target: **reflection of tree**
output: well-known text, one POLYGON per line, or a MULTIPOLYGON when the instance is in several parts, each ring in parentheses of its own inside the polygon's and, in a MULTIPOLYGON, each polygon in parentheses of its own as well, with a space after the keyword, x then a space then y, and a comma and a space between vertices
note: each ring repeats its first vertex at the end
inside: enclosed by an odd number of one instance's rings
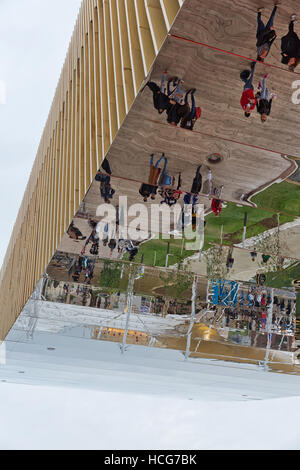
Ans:
POLYGON ((227 256, 227 247, 220 245, 215 245, 209 249, 205 253, 207 264, 207 275, 209 279, 222 279, 226 278, 227 274, 226 262, 227 256))
POLYGON ((282 255, 282 250, 287 250, 288 248, 286 244, 280 239, 280 232, 279 217, 278 220, 278 226, 276 231, 272 233, 265 233, 259 236, 256 242, 255 247, 257 251, 263 254, 268 254, 270 257, 267 262, 260 261, 259 266, 264 269, 265 272, 269 272, 282 271, 284 268, 284 263, 285 259, 282 255))

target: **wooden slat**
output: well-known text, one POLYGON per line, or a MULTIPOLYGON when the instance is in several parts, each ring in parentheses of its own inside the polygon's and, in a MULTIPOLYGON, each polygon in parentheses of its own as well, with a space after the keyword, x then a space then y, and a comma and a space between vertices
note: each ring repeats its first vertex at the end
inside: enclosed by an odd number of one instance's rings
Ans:
POLYGON ((96 171, 111 145, 146 76, 167 33, 166 23, 171 25, 172 19, 180 7, 181 0, 83 0, 74 29, 67 54, 43 132, 34 164, 29 178, 0 273, 0 341, 4 338, 26 302, 38 280, 45 270, 72 218, 78 209, 94 177, 96 171), (18 285, 18 294, 14 292, 18 285))

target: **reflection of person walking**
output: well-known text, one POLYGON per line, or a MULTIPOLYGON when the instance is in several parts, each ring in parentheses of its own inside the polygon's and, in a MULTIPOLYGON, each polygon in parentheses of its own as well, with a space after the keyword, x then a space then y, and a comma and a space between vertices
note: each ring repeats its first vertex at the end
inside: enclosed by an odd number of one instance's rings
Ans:
POLYGON ((166 91, 167 81, 166 83, 167 72, 165 71, 162 76, 161 83, 159 87, 155 82, 150 81, 146 84, 152 92, 153 94, 153 103, 155 110, 156 108, 159 114, 163 113, 163 111, 168 109, 170 106, 170 100, 168 96, 167 95, 167 89, 166 91))
POLYGON ((202 184, 202 176, 200 172, 201 166, 203 165, 199 165, 197 169, 196 174, 193 181, 191 191, 192 194, 199 194, 200 190, 201 192, 202 184))
POLYGON ((196 91, 196 89, 191 89, 186 92, 184 100, 185 105, 189 105, 188 101, 190 95, 191 101, 190 113, 183 118, 182 117, 181 123, 181 127, 186 129, 193 130, 195 124, 198 118, 199 119, 201 115, 201 109, 200 107, 196 107, 196 104, 194 94, 196 91))
POLYGON ((240 102, 242 108, 245 112, 245 117, 249 117, 252 111, 256 106, 257 100, 254 95, 254 91, 253 82, 255 68, 256 62, 251 62, 251 71, 244 70, 240 75, 241 80, 245 83, 242 95, 240 102))
POLYGON ((157 192, 158 183, 158 179, 161 174, 162 178, 166 173, 167 168, 168 160, 163 152, 161 157, 157 161, 154 166, 154 153, 150 157, 150 169, 149 174, 148 183, 142 183, 141 188, 140 186, 139 192, 143 197, 144 202, 147 202, 148 197, 154 200, 157 192), (159 164, 164 160, 164 164, 163 169, 159 168, 159 164))
POLYGON ((257 101, 257 111, 261 116, 261 122, 265 122, 268 116, 270 115, 272 103, 273 98, 275 98, 275 94, 272 93, 270 97, 269 95, 269 91, 267 87, 266 82, 269 74, 265 74, 261 85, 260 82, 258 86, 257 101))
POLYGON ((176 77, 169 79, 167 85, 167 91, 169 98, 179 104, 182 102, 184 93, 183 86, 182 86, 184 82, 177 77, 176 77), (173 83, 174 89, 172 90, 170 89, 170 85, 172 81, 173 83))
POLYGON ((154 166, 154 154, 151 155, 150 160, 150 170, 148 183, 152 185, 157 186, 158 184, 158 179, 161 172, 161 168, 159 168, 159 164, 164 160, 164 165, 162 170, 162 174, 163 176, 166 172, 167 168, 168 160, 165 156, 164 152, 162 155, 157 161, 154 166))
POLYGON ((294 30, 294 24, 296 21, 296 15, 291 15, 291 20, 289 26, 289 30, 288 34, 281 38, 281 51, 282 58, 281 63, 289 65, 290 71, 294 71, 300 60, 300 40, 297 34, 294 30))
POLYGON ((265 58, 268 54, 272 45, 276 38, 276 33, 273 26, 275 16, 277 9, 277 1, 275 4, 269 20, 265 26, 261 18, 261 12, 262 8, 258 9, 257 20, 257 60, 263 62, 265 58))
POLYGON ((212 201, 211 208, 213 213, 217 216, 219 216, 221 212, 222 208, 222 201, 221 199, 223 191, 223 184, 219 189, 215 188, 214 189, 214 196, 217 196, 212 199, 212 201))

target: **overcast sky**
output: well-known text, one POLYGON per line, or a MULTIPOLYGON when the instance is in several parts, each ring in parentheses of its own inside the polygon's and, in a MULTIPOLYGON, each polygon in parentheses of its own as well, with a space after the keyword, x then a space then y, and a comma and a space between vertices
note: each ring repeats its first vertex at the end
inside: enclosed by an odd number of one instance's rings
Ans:
POLYGON ((22 385, 0 384, 0 449, 166 449, 299 449, 299 430, 297 424, 300 418, 299 397, 246 402, 204 402, 165 396, 161 397, 146 395, 96 392, 96 391, 28 386, 22 385))
POLYGON ((47 118, 56 87, 80 6, 82 0, 0 0, 0 164, 0 198, 1 204, 0 221, 0 267, 4 257, 11 233, 36 154, 39 143, 47 118))

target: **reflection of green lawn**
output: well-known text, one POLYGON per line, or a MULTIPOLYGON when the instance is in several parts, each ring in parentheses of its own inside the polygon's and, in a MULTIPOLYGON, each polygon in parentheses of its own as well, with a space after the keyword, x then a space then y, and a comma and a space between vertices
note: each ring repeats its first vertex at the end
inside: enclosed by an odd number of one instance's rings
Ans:
MULTIPOLYGON (((277 218, 276 211, 288 213, 280 215, 280 225, 294 220, 296 215, 288 215, 300 213, 299 209, 300 205, 300 186, 285 182, 279 184, 275 184, 253 197, 252 201, 257 204, 258 208, 246 207, 239 207, 232 203, 227 203, 218 218, 213 214, 206 215, 205 239, 204 250, 210 247, 210 243, 218 243, 220 240, 221 227, 223 226, 223 244, 238 243, 242 241, 244 215, 247 211, 247 232, 246 237, 249 238, 258 235, 271 228, 277 226, 277 218), (274 213, 259 208, 259 207, 270 208, 274 213)), ((148 265, 153 265, 155 253, 156 251, 156 266, 164 266, 166 258, 168 240, 156 239, 143 244, 140 248, 136 261, 140 261, 142 255, 144 255, 144 263, 148 265)), ((181 240, 170 240, 170 252, 173 256, 169 256, 169 264, 174 264, 179 262, 181 257, 181 240)), ((182 254, 182 259, 191 256, 194 252, 184 250, 182 254)))
MULTIPOLYGON (((177 263, 181 260, 193 255, 194 251, 187 250, 183 249, 182 256, 181 254, 182 240, 177 240, 173 239, 167 240, 159 238, 151 240, 145 243, 140 246, 139 252, 134 261, 140 263, 142 255, 143 257, 143 263, 150 266, 153 266, 155 257, 156 255, 156 266, 163 267, 165 266, 167 250, 168 246, 168 240, 170 243, 170 253, 173 256, 169 256, 169 265, 173 265, 177 263)), ((128 260, 128 254, 126 253, 123 258, 124 260, 128 260)))
POLYGON ((252 201, 256 203, 258 207, 262 207, 269 208, 275 211, 283 212, 294 215, 300 215, 300 186, 287 182, 283 182, 279 184, 274 184, 262 192, 253 197, 252 201))
MULTIPOLYGON (((266 285, 276 288, 292 287, 292 281, 296 279, 300 279, 300 262, 298 260, 290 266, 282 271, 279 271, 265 274, 267 278, 266 285)), ((300 317, 300 292, 297 296, 296 309, 297 317, 300 317)))
POLYGON ((292 287, 292 281, 295 279, 300 279, 300 262, 297 261, 287 268, 281 271, 267 273, 267 285, 271 287, 277 288, 288 287, 292 287))

